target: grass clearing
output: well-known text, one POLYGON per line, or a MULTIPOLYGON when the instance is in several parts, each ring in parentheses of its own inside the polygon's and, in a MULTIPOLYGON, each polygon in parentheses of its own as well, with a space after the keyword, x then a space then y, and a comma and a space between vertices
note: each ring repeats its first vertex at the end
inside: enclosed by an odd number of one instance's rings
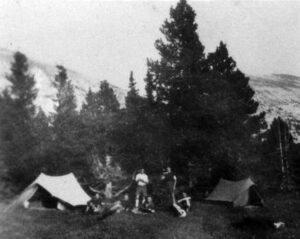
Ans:
MULTIPOLYGON (((123 212, 115 214, 103 219, 96 215, 88 215, 77 212, 62 212, 54 210, 26 210, 22 208, 18 208, 11 211, 4 217, 1 218, 0 229, 0 238, 7 239, 36 239, 40 238, 49 239, 76 239, 80 238, 87 239, 96 239, 100 238, 109 239, 133 239, 137 238, 150 239, 219 239, 231 239, 235 238, 248 239, 253 238, 253 231, 244 231, 238 230, 231 225, 232 222, 237 221, 245 216, 250 215, 249 211, 234 209, 225 206, 196 202, 192 211, 187 218, 177 218, 167 212, 158 212, 154 214, 144 215, 139 214, 137 215, 130 212, 123 212)), ((282 229, 262 235, 255 234, 255 238, 270 238, 274 239, 285 238, 298 238, 299 232, 300 206, 299 197, 294 195, 288 195, 279 194, 271 196, 267 201, 268 206, 275 220, 279 220, 286 223, 286 227, 282 229)))

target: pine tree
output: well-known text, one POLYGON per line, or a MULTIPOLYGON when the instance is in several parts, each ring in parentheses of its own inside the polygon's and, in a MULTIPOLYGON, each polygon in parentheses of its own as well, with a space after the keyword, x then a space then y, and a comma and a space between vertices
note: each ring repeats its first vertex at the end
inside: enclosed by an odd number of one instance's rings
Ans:
POLYGON ((90 88, 85 98, 85 102, 82 107, 80 114, 83 125, 82 130, 81 128, 82 133, 80 134, 84 136, 83 144, 87 153, 87 157, 94 158, 99 158, 102 154, 103 150, 98 150, 104 147, 103 142, 104 144, 104 139, 103 132, 104 130, 102 118, 102 108, 99 104, 99 92, 93 92, 90 88))
MULTIPOLYGON (((73 127, 76 127, 73 125, 76 115, 77 117, 75 96, 73 86, 71 82, 68 78, 66 69, 62 66, 57 66, 58 72, 55 78, 54 85, 57 90, 57 96, 56 100, 57 104, 56 107, 56 112, 54 116, 53 128, 54 130, 56 140, 61 141, 62 144, 66 143, 71 140, 72 140, 72 136, 67 134, 71 134, 74 132, 73 127)), ((72 147, 70 144, 68 147, 72 147)), ((71 142, 68 143, 72 144, 71 142)))
POLYGON ((37 91, 35 88, 35 82, 34 78, 29 71, 28 61, 25 55, 17 51, 14 55, 13 61, 11 64, 11 74, 6 75, 6 79, 11 83, 11 86, 3 92, 2 103, 3 107, 1 117, 1 137, 4 160, 8 168, 12 180, 21 185, 33 179, 34 176, 35 156, 36 147, 37 143, 33 133, 33 127, 32 122, 35 112, 35 108, 34 101, 37 95, 37 91))
POLYGON ((296 183, 295 184, 295 188, 299 193, 300 189, 300 145, 299 143, 297 144, 293 144, 289 153, 289 157, 288 157, 290 164, 290 168, 292 176, 292 182, 296 183))
POLYGON ((256 113, 258 106, 258 102, 254 101, 253 97, 255 93, 249 84, 249 78, 244 75, 236 66, 236 62, 234 60, 229 54, 226 44, 221 41, 219 46, 217 47, 215 52, 208 54, 207 60, 207 64, 211 72, 219 74, 222 76, 222 79, 229 83, 230 88, 232 88, 231 93, 232 96, 235 97, 236 102, 235 103, 237 109, 240 108, 243 112, 245 117, 249 117, 250 114, 256 113))
POLYGON ((63 66, 59 65, 57 67, 58 72, 56 76, 55 75, 54 85, 57 90, 57 104, 56 111, 58 115, 63 114, 69 114, 73 115, 76 114, 76 101, 75 97, 74 88, 70 80, 68 80, 68 77, 66 69, 63 66))
POLYGON ((113 90, 109 85, 107 81, 102 81, 100 84, 100 88, 97 94, 97 101, 99 113, 103 114, 107 114, 114 113, 118 112, 120 105, 113 90))
POLYGON ((264 120, 264 113, 256 114, 258 107, 258 102, 253 99, 255 93, 249 84, 249 78, 244 75, 236 66, 236 62, 234 60, 229 54, 226 44, 221 41, 215 52, 209 54, 207 58, 207 63, 210 73, 214 76, 211 80, 209 88, 206 92, 210 94, 211 98, 215 101, 215 123, 220 125, 221 132, 217 133, 221 136, 223 135, 223 139, 230 143, 228 146, 224 145, 224 150, 231 147, 235 152, 232 156, 235 158, 244 157, 250 153, 249 149, 253 149, 255 144, 259 144, 259 140, 253 140, 253 135, 258 135, 262 128, 266 128, 266 124, 264 120), (221 94, 217 92, 223 92, 221 94))
POLYGON ((104 140, 102 126, 103 122, 101 120, 99 109, 97 96, 98 96, 97 92, 93 92, 90 87, 86 95, 85 100, 82 106, 80 113, 81 124, 80 131, 81 138, 80 141, 85 153, 85 157, 87 160, 88 166, 90 170, 90 177, 99 179, 100 175, 100 169, 102 169, 103 163, 103 156, 102 159, 102 163, 100 159, 102 155, 104 144, 103 145, 104 140))
POLYGON ((270 186, 281 187, 281 189, 290 189, 292 186, 292 180, 291 158, 291 152, 294 144, 292 136, 290 132, 288 124, 279 117, 273 120, 269 129, 266 134, 266 139, 263 145, 263 163, 265 170, 265 175, 269 180, 270 186), (270 178, 271 174, 273 176, 270 178))
POLYGON ((133 104, 135 104, 131 101, 137 100, 135 99, 139 97, 138 92, 138 90, 136 88, 136 83, 134 78, 133 77, 133 73, 131 70, 129 80, 129 87, 128 85, 129 91, 128 90, 127 95, 125 99, 126 104, 126 108, 130 108, 132 103, 133 104))
MULTIPOLYGON (((99 118, 101 122, 100 127, 100 131, 102 135, 101 140, 102 147, 103 151, 103 155, 107 154, 109 150, 110 151, 115 151, 113 150, 114 146, 114 143, 112 139, 113 132, 114 130, 114 126, 116 123, 120 109, 120 105, 115 94, 113 90, 110 86, 107 81, 102 81, 100 84, 100 88, 98 92, 97 93, 97 100, 99 112, 100 113, 99 118)), ((100 148, 100 145, 97 147, 100 148)))
POLYGON ((33 117, 34 132, 35 136, 37 139, 39 143, 39 150, 38 148, 39 153, 37 153, 41 156, 45 154, 47 150, 50 146, 52 138, 51 134, 50 123, 50 117, 47 117, 47 116, 41 107, 39 107, 38 112, 34 118, 33 117))
POLYGON ((188 171, 189 160, 196 154, 199 154, 198 149, 203 134, 200 134, 199 127, 203 117, 201 104, 202 84, 202 79, 207 71, 204 51, 204 47, 200 41, 197 32, 197 25, 195 21, 196 14, 189 4, 185 0, 181 0, 175 8, 171 8, 170 13, 170 18, 165 21, 161 29, 165 39, 156 40, 155 46, 161 56, 160 60, 155 61, 151 60, 148 61, 148 68, 146 89, 148 89, 149 95, 153 99, 156 110, 152 111, 159 115, 164 122, 163 124, 169 130, 164 141, 168 143, 163 146, 163 151, 171 154, 165 155, 166 159, 171 158, 171 162, 177 171, 186 175, 188 171))
POLYGON ((40 107, 39 106, 37 113, 33 119, 33 130, 34 136, 37 140, 36 155, 37 158, 36 163, 36 169, 37 173, 43 172, 44 173, 54 173, 56 169, 54 165, 53 164, 52 152, 53 142, 53 137, 51 125, 51 117, 46 115, 42 108, 40 107))
POLYGON ((97 118, 98 110, 97 99, 97 95, 93 92, 92 91, 90 87, 89 90, 85 98, 85 103, 83 103, 81 111, 82 118, 83 116, 85 120, 93 120, 97 118))
POLYGON ((147 100, 150 105, 154 103, 154 85, 153 78, 149 70, 147 70, 147 72, 146 76, 144 80, 146 85, 145 87, 146 95, 147 100))
MULTIPOLYGON (((212 168, 216 168, 220 165, 227 165, 229 169, 241 162, 245 163, 249 151, 252 147, 252 141, 257 141, 252 135, 258 134, 261 127, 265 125, 264 114, 253 116, 257 110, 258 104, 253 98, 254 92, 248 84, 249 80, 242 72, 237 69, 235 61, 229 55, 226 45, 221 42, 217 50, 206 58, 204 52, 204 47, 200 41, 197 32, 197 25, 195 21, 196 14, 189 4, 184 0, 180 0, 176 7, 170 9, 170 18, 165 21, 161 29, 165 39, 157 40, 155 44, 160 56, 158 61, 149 60, 146 84, 148 94, 155 103, 151 106, 160 117, 168 120, 163 124, 170 129, 166 141, 168 145, 164 145, 165 152, 170 152, 171 163, 180 174, 187 175, 192 174, 194 178, 200 176, 209 177, 212 168), (225 162, 220 162, 221 158, 225 162)), ((234 172, 230 177, 238 174, 234 172)))
POLYGON ((89 157, 96 154, 97 158, 101 158, 104 164, 104 159, 106 154, 114 147, 114 143, 112 139, 112 135, 115 128, 116 121, 118 117, 120 105, 113 90, 110 86, 107 81, 102 81, 100 84, 99 90, 96 92, 89 91, 86 96, 86 100, 80 113, 83 124, 82 131, 81 135, 85 135, 83 142, 86 151, 89 157))
POLYGON ((81 142, 80 130, 82 126, 82 123, 76 110, 76 100, 72 83, 68 78, 66 69, 62 66, 57 66, 58 72, 55 78, 54 85, 57 90, 56 108, 56 112, 53 116, 53 127, 54 139, 51 153, 53 158, 53 170, 56 172, 65 173, 71 170, 76 171, 84 170, 86 166, 86 161, 84 158, 84 148, 81 142))
POLYGON ((189 101, 186 97, 189 97, 191 101, 195 95, 190 88, 195 87, 198 83, 199 74, 204 70, 204 47, 200 41, 197 32, 197 25, 195 22, 195 12, 185 0, 181 0, 177 5, 176 8, 171 8, 170 13, 170 19, 165 21, 160 31, 164 34, 166 40, 165 42, 161 39, 156 41, 155 46, 161 57, 160 61, 149 61, 148 66, 149 71, 155 76, 152 82, 155 88, 156 100, 160 103, 164 103, 168 105, 171 120, 177 121, 176 115, 179 114, 188 107, 189 101))
POLYGON ((129 90, 128 95, 133 96, 137 96, 138 94, 138 90, 136 88, 136 84, 135 80, 133 76, 133 71, 130 72, 129 85, 129 90))
POLYGON ((141 98, 137 89, 136 88, 136 83, 134 78, 133 77, 133 73, 131 70, 129 80, 129 90, 125 99, 126 107, 127 112, 131 112, 136 115, 142 106, 143 99, 141 98))
POLYGON ((232 57, 230 57, 228 52, 226 44, 225 44, 221 41, 219 45, 214 53, 209 53, 207 59, 207 63, 209 70, 213 71, 218 72, 223 75, 225 75, 233 73, 236 69, 236 63, 232 57))
POLYGON ((118 153, 126 156, 120 161, 124 169, 132 173, 136 168, 140 168, 143 161, 141 156, 144 151, 142 146, 145 143, 141 137, 144 132, 143 127, 144 122, 143 119, 143 112, 142 108, 144 99, 140 97, 136 88, 136 84, 135 80, 133 76, 133 72, 131 70, 129 80, 129 90, 125 99, 126 107, 123 112, 122 117, 117 129, 117 134, 119 139, 123 138, 123 140, 117 140, 118 147, 120 152, 118 153))
POLYGON ((37 95, 37 90, 33 87, 35 87, 35 83, 34 76, 30 74, 29 69, 27 57, 23 54, 17 51, 14 55, 14 61, 11 65, 11 74, 6 76, 6 78, 12 85, 10 89, 11 96, 13 97, 16 108, 20 109, 23 113, 25 118, 30 119, 34 115, 35 111, 34 101, 37 95))

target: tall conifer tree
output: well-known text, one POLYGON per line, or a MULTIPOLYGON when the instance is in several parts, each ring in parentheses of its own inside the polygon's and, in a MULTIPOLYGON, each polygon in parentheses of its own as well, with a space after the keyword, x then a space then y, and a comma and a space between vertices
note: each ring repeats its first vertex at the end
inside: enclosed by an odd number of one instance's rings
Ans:
POLYGON ((139 96, 138 91, 136 88, 136 82, 133 76, 133 72, 131 70, 129 80, 129 90, 126 97, 126 109, 129 110, 134 109, 132 108, 137 108, 141 97, 139 96))
POLYGON ((92 91, 90 87, 89 90, 87 94, 86 93, 85 101, 82 106, 81 113, 80 111, 82 118, 83 116, 84 120, 93 120, 97 118, 98 107, 97 102, 97 94, 93 92, 92 91))
POLYGON ((54 116, 53 126, 54 140, 52 148, 54 154, 53 157, 54 171, 63 173, 68 172, 71 170, 75 171, 78 170, 83 170, 86 165, 86 162, 84 158, 84 148, 80 140, 81 140, 80 131, 81 127, 81 123, 78 112, 76 110, 76 100, 74 90, 74 88, 70 79, 68 79, 67 70, 62 66, 57 66, 58 71, 55 77, 54 85, 57 90, 56 108, 56 112, 54 116))
POLYGON ((226 46, 222 41, 215 52, 210 54, 206 59, 204 52, 204 47, 200 41, 197 31, 197 25, 195 21, 196 14, 190 5, 184 0, 180 0, 176 6, 170 10, 170 18, 165 21, 161 29, 165 39, 158 39, 155 44, 161 59, 154 61, 149 59, 148 66, 146 90, 148 89, 150 98, 153 97, 157 114, 166 119, 170 130, 168 144, 164 146, 169 149, 171 162, 178 171, 185 175, 202 175, 209 177, 212 168, 219 166, 221 159, 225 162, 221 165, 236 165, 240 162, 245 162, 253 135, 259 133, 260 127, 264 125, 264 114, 253 116, 259 104, 253 99, 254 92, 248 84, 249 79, 236 68, 236 63, 229 54, 226 46))
POLYGON ((271 124, 270 128, 266 133, 266 139, 263 144, 263 160, 262 164, 264 165, 263 170, 266 173, 265 176, 269 181, 269 186, 271 186, 284 189, 288 189, 292 187, 292 175, 293 171, 291 167, 293 155, 291 153, 295 154, 295 152, 292 152, 294 148, 294 142, 287 123, 279 117, 273 120, 271 124))
POLYGON ((197 32, 197 24, 195 21, 196 14, 190 5, 184 0, 180 0, 176 7, 170 9, 170 18, 165 21, 161 29, 165 39, 160 39, 155 42, 155 46, 161 57, 159 61, 148 61, 148 70, 146 80, 146 88, 150 98, 153 98, 156 106, 159 110, 155 112, 161 115, 161 119, 169 119, 164 124, 166 128, 171 129, 168 137, 165 141, 169 144, 164 146, 164 152, 171 152, 171 155, 166 155, 179 170, 187 170, 188 158, 192 158, 192 153, 187 147, 194 145, 199 144, 198 136, 198 123, 201 119, 201 112, 199 96, 201 93, 201 77, 206 73, 206 65, 204 51, 204 47, 200 41, 197 32))
POLYGON ((100 88, 97 94, 97 101, 99 113, 104 114, 115 113, 119 110, 120 106, 120 105, 113 90, 107 81, 102 81, 100 84, 100 88))
POLYGON ((4 159, 9 171, 10 175, 14 181, 21 184, 26 183, 34 178, 35 156, 36 147, 37 143, 33 133, 33 127, 32 122, 35 112, 35 108, 34 101, 37 95, 37 91, 35 88, 35 82, 34 77, 30 74, 29 69, 28 61, 26 56, 19 52, 15 52, 11 66, 11 73, 6 76, 6 78, 12 85, 3 93, 2 103, 3 107, 1 117, 1 141, 4 159))

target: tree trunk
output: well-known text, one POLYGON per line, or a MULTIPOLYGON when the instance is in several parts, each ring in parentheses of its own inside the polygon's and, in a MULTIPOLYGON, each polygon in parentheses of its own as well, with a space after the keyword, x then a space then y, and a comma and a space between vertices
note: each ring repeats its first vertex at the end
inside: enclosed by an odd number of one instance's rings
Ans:
POLYGON ((112 199, 112 183, 110 180, 106 185, 104 195, 105 193, 105 197, 110 199, 111 197, 112 199))
POLYGON ((285 189, 286 187, 286 174, 285 170, 284 159, 282 143, 281 137, 280 122, 278 124, 278 131, 279 143, 280 157, 281 161, 281 165, 282 181, 280 187, 281 189, 285 189))

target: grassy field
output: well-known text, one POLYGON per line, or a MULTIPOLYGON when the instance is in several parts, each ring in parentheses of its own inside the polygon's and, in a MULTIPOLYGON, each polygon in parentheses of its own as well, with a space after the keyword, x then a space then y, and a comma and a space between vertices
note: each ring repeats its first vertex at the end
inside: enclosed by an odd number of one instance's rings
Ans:
POLYGON ((1 218, 0 227, 0 239, 33 239, 42 238, 49 239, 56 238, 61 239, 65 238, 74 239, 80 238, 87 239, 99 239, 97 238, 111 239, 115 238, 130 239, 140 238, 147 239, 212 239, 223 238, 227 239, 236 238, 271 238, 275 239, 284 238, 299 238, 300 232, 299 226, 300 212, 300 206, 299 197, 292 195, 283 195, 278 194, 271 197, 267 200, 269 210, 268 212, 275 220, 279 220, 286 223, 286 227, 278 230, 271 230, 266 233, 261 233, 259 228, 242 230, 235 228, 232 223, 240 221, 242 218, 255 215, 261 215, 266 210, 240 210, 220 205, 214 205, 200 202, 194 203, 193 210, 186 218, 177 218, 168 212, 160 212, 150 215, 137 215, 130 212, 123 212, 115 214, 103 219, 96 215, 87 215, 77 212, 61 212, 54 210, 26 210, 22 208, 18 208, 11 211, 1 218))

